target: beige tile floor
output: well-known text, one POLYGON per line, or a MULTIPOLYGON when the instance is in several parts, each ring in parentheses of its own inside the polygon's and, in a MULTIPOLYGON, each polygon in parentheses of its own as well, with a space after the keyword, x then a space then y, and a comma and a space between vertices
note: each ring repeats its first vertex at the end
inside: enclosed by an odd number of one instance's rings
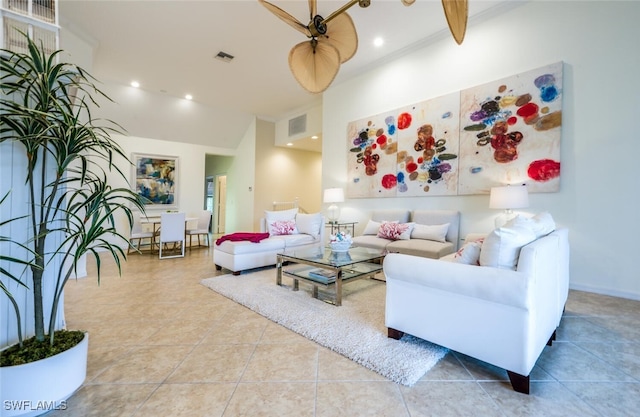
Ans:
POLYGON ((67 327, 89 330, 90 336, 89 360, 86 383, 68 400, 68 410, 50 413, 55 416, 392 416, 636 416, 640 404, 640 302, 574 291, 570 295, 564 318, 553 346, 546 347, 532 374, 531 395, 518 394, 511 389, 504 371, 454 352, 450 353, 412 387, 398 385, 270 321, 200 285, 199 280, 216 275, 209 248, 189 249, 185 258, 158 260, 156 256, 132 254, 124 265, 121 278, 112 263, 106 264, 98 287, 94 268, 89 267, 89 277, 68 283, 65 294, 67 327))

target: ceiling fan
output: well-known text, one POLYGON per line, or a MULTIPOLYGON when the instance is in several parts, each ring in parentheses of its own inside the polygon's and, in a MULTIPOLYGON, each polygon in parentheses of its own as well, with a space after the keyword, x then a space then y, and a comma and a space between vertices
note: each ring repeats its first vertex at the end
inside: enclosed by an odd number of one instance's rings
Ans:
MULTIPOLYGON (((351 0, 325 18, 317 14, 317 0, 308 0, 309 8, 309 23, 305 25, 284 10, 265 0, 258 0, 261 4, 279 18, 306 36, 310 39, 299 43, 292 48, 288 58, 290 69, 298 83, 305 89, 312 93, 320 93, 327 89, 337 74, 341 63, 348 61, 355 54, 358 44, 357 32, 351 18, 345 11, 357 3, 360 7, 367 8, 372 0, 351 0)), ((457 43, 461 44, 465 34, 468 10, 467 0, 442 0, 443 6, 449 27, 457 43)), ((400 0, 406 6, 411 6, 416 0, 400 0)))

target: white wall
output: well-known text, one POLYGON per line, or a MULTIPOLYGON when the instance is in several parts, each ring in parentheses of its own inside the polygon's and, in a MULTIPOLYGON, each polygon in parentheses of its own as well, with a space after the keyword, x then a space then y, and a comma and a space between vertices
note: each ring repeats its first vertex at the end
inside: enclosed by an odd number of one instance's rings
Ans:
POLYGON ((274 123, 258 119, 256 139, 257 156, 255 162, 256 172, 260 173, 256 177, 255 187, 254 225, 252 230, 259 231, 260 227, 259 220, 264 217, 264 210, 271 210, 273 201, 286 202, 298 198, 300 208, 309 213, 319 212, 322 200, 321 191, 322 157, 320 153, 275 146, 277 127, 274 123))
MULTIPOLYGON (((640 64, 638 51, 640 3, 636 2, 528 2, 519 7, 470 26, 462 47, 447 37, 386 63, 356 78, 331 87, 323 96, 323 152, 330 157, 323 157, 323 188, 345 185, 347 161, 346 129, 348 122, 560 61, 564 62, 561 190, 557 193, 530 194, 530 213, 548 210, 560 224, 570 228, 571 250, 571 288, 640 299, 640 290, 633 250, 640 228, 636 213, 640 194, 635 166, 640 149, 636 124, 640 109, 640 77, 636 74, 640 64), (345 149, 345 152, 328 153, 332 149, 345 149)), ((490 230, 496 211, 488 209, 488 196, 453 196, 447 197, 383 198, 349 200, 343 204, 342 218, 360 221, 361 230, 372 208, 430 208, 459 209, 462 214, 461 233, 490 230)))
MULTIPOLYGON (((174 142, 155 139, 117 135, 113 136, 123 149, 126 155, 131 158, 134 153, 140 153, 173 156, 178 156, 178 209, 185 212, 189 215, 195 216, 204 208, 205 170, 205 162, 206 154, 234 155, 234 152, 227 149, 215 148, 201 145, 183 144, 178 145, 174 142)), ((121 160, 119 166, 124 172, 129 173, 129 181, 132 181, 133 175, 132 167, 121 160)), ((114 185, 127 186, 125 182, 113 175, 110 179, 114 185)), ((159 214, 162 209, 148 208, 147 215, 159 214)))
POLYGON ((316 135, 320 136, 322 133, 322 107, 321 100, 317 100, 320 102, 308 108, 299 109, 280 120, 275 123, 275 143, 279 145, 285 145, 290 142, 316 135), (303 132, 290 136, 289 135, 289 121, 302 115, 306 115, 306 128, 303 132))
POLYGON ((236 156, 229 169, 227 180, 227 191, 226 212, 225 233, 231 233, 241 231, 253 230, 254 216, 253 217, 255 178, 256 174, 255 165, 256 151, 255 153, 256 133, 256 119, 254 118, 235 151, 236 156))

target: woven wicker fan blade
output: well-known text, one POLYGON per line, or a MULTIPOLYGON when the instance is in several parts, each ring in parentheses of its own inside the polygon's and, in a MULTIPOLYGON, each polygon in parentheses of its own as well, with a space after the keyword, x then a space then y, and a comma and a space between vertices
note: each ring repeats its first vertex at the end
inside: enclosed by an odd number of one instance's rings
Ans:
POLYGON ((307 26, 301 23, 294 17, 285 11, 274 5, 264 0, 258 0, 262 5, 279 18, 288 24, 295 29, 302 33, 307 37, 311 37, 311 34, 307 26))
POLYGON ((455 40, 459 45, 463 42, 467 26, 468 10, 468 0, 442 0, 442 3, 449 28, 455 40))
POLYGON ((415 1, 416 0, 402 0, 400 1, 404 4, 402 5, 408 6, 412 5, 415 1))
POLYGON ((308 0, 309 5, 310 17, 310 22, 317 14, 317 0, 308 0))
POLYGON ((301 86, 308 91, 312 93, 319 93, 325 90, 331 84, 338 72, 340 65, 340 55, 337 49, 327 42, 316 42, 313 40, 299 43, 290 50, 289 57, 289 65, 292 73, 301 86))
POLYGON ((327 23, 327 33, 318 37, 319 43, 329 43, 335 47, 338 51, 340 53, 341 63, 346 62, 354 56, 358 47, 358 38, 355 26, 350 16, 346 13, 342 13, 327 23))

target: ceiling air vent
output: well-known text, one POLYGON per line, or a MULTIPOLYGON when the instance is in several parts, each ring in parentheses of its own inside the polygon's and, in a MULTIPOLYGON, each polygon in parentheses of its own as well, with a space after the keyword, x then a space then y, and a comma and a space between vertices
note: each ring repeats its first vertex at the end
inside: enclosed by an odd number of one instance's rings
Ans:
POLYGON ((288 135, 289 137, 306 132, 307 114, 302 115, 289 120, 289 128, 288 135))
POLYGON ((234 56, 222 51, 219 51, 215 57, 217 59, 228 63, 229 62, 234 59, 234 56))

